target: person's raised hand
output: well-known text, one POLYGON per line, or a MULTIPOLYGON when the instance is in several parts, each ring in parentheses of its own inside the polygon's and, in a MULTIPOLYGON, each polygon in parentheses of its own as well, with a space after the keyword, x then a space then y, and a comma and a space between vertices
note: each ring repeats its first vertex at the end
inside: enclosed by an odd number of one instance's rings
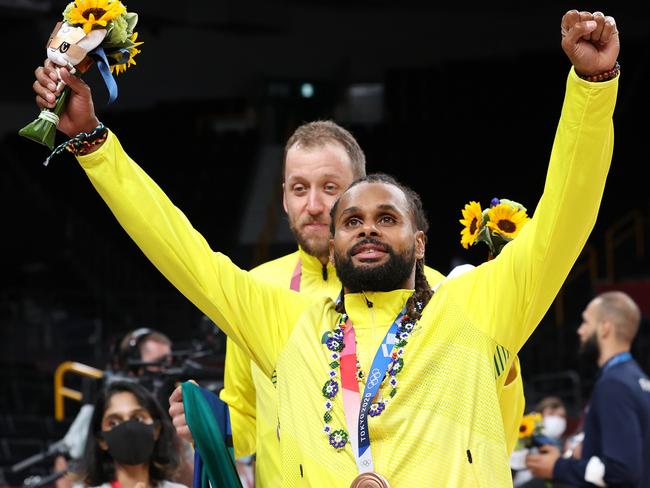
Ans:
MULTIPOLYGON (((172 419, 173 424, 179 437, 188 442, 193 442, 192 435, 186 421, 184 406, 182 396, 182 385, 178 385, 171 394, 169 400, 170 407, 169 408, 169 414, 172 419)), ((194 383, 197 384, 194 380, 189 380, 194 383)))
MULTIPOLYGON (((66 109, 60 115, 58 129, 69 137, 73 137, 82 132, 91 132, 99 123, 94 111, 94 107, 90 87, 80 78, 70 74, 66 68, 59 68, 61 80, 71 88, 66 109)), ((32 84, 36 97, 36 102, 39 108, 54 108, 56 97, 61 93, 63 86, 57 86, 59 79, 56 69, 56 65, 48 59, 43 66, 39 67, 35 70, 36 81, 32 84)))
POLYGON ((577 74, 584 76, 591 76, 607 72, 615 67, 620 48, 619 35, 614 17, 606 16, 601 12, 592 13, 583 11, 571 10, 564 15, 561 23, 562 47, 574 67, 577 74))

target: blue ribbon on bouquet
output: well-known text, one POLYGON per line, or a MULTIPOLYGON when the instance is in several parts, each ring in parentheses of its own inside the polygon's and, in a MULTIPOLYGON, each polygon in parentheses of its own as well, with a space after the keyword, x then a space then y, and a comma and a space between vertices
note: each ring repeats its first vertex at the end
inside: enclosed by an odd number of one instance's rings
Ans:
MULTIPOLYGON (((117 84, 110 70, 110 66, 104 50, 101 46, 99 46, 90 52, 89 51, 89 56, 94 59, 108 91, 109 95, 108 102, 109 104, 115 101, 118 95, 118 89, 117 84)), ((126 60, 128 62, 128 56, 126 60)))

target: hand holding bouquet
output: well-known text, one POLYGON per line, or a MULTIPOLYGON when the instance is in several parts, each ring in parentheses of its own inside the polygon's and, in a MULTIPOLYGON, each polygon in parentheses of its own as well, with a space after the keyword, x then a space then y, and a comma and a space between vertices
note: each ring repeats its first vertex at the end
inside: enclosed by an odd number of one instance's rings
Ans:
MULTIPOLYGON (((127 12, 126 7, 118 0, 75 0, 67 5, 63 12, 63 21, 57 23, 46 45, 47 59, 58 68, 65 67, 72 73, 84 73, 94 64, 96 64, 109 91, 109 104, 117 98, 117 86, 113 77, 113 73, 119 74, 135 63, 134 57, 141 51, 137 48, 143 43, 137 41, 137 32, 134 31, 138 18, 137 13, 127 12)), ((36 119, 19 131, 20 135, 45 145, 52 150, 60 115, 65 107, 69 93, 69 89, 66 85, 57 98, 53 109, 44 108, 36 119)), ((59 86, 64 85, 59 75, 59 86)))

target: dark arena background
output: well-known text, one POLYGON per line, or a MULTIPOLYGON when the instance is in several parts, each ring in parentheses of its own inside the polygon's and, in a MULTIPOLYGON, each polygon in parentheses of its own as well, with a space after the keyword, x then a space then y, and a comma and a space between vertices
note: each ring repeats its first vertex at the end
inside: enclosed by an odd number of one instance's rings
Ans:
MULTIPOLYGON (((460 246, 461 210, 470 199, 487 205, 493 196, 521 201, 532 215, 541 193, 570 63, 560 47, 560 19, 568 9, 600 10, 616 18, 621 35, 621 79, 616 113, 614 158, 596 227, 564 287, 520 355, 529 406, 546 394, 560 394, 575 418, 589 393, 593 375, 578 362, 576 333, 582 309, 594 294, 606 289, 626 290, 640 305, 645 316, 633 353, 646 371, 650 370, 650 193, 647 179, 650 101, 650 14, 643 2, 512 2, 442 2, 366 0, 229 0, 123 2, 139 15, 139 40, 144 41, 134 67, 118 77, 119 97, 112 105, 95 69, 84 77, 93 89, 98 117, 119 136, 126 150, 158 183, 212 246, 244 269, 295 250, 280 201, 282 146, 295 127, 308 120, 331 118, 350 130, 366 153, 369 170, 391 173, 420 193, 430 221, 426 263, 444 273, 463 261, 478 264, 486 259, 487 248, 480 244, 466 251, 460 246)), ((160 329, 174 341, 173 379, 197 378, 220 387, 226 338, 159 274, 119 226, 69 154, 58 156, 45 168, 46 148, 16 135, 37 114, 32 87, 35 69, 45 59, 45 43, 67 2, 48 0, 0 0, 0 44, 5 57, 0 94, 0 204, 3 211, 0 257, 0 484, 36 484, 52 471, 51 455, 15 473, 10 466, 45 451, 64 436, 81 403, 66 398, 63 420, 54 419, 54 381, 56 369, 70 361, 104 370, 114 341, 138 326, 160 329)), ((91 381, 69 373, 64 383, 72 389, 92 388, 91 381)))

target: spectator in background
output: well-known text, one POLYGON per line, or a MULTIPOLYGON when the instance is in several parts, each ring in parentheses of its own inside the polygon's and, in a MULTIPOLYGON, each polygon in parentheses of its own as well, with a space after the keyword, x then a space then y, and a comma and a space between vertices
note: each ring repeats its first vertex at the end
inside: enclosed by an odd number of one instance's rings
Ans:
POLYGON ((543 420, 542 435, 551 440, 559 447, 562 445, 563 437, 566 431, 567 425, 567 413, 565 405, 561 398, 554 396, 546 396, 535 407, 535 411, 542 414, 543 420))
MULTIPOLYGON (((166 366, 171 364, 173 343, 168 336, 158 330, 142 327, 128 332, 113 348, 108 367, 104 374, 104 384, 108 386, 115 382, 122 382, 128 378, 132 378, 132 382, 136 382, 153 396, 165 412, 169 406, 168 401, 169 394, 174 385, 168 385, 165 377, 160 374, 166 366)), ((179 446, 181 458, 181 464, 175 475, 175 480, 191 487, 193 472, 193 450, 189 442, 181 441, 179 446)), ((62 456, 58 456, 55 460, 54 467, 55 471, 60 472, 68 470, 68 461, 62 456)), ((57 480, 56 488, 71 488, 71 477, 62 477, 57 480)), ((84 451, 82 446, 79 452, 84 451)))
POLYGON ((80 475, 85 486, 135 488, 139 483, 141 487, 170 488, 180 488, 184 486, 170 481, 174 476, 180 464, 179 451, 179 440, 170 419, 152 395, 143 387, 132 381, 113 381, 98 396, 89 428, 80 475))
MULTIPOLYGON (((536 404, 532 412, 540 413, 542 417, 540 434, 536 438, 535 443, 544 442, 558 447, 562 446, 563 436, 566 430, 567 420, 567 414, 565 405, 561 398, 554 396, 546 396, 536 404)), ((516 449, 511 456, 511 467, 513 470, 513 483, 515 488, 546 488, 547 481, 534 478, 532 474, 526 465, 526 456, 532 451, 533 453, 536 448, 524 448, 516 449)), ((560 485, 554 485, 554 488, 561 488, 560 485)))
POLYGON ((641 319, 639 306, 625 293, 615 291, 600 294, 590 302, 582 314, 582 322, 577 332, 580 338, 580 353, 593 359, 600 368, 584 422, 584 440, 579 458, 561 458, 559 449, 554 446, 543 446, 538 454, 528 456, 527 465, 535 477, 567 483, 573 486, 611 486, 637 488, 646 488, 650 486, 650 380, 631 356, 630 349, 639 327, 641 319))
POLYGON ((105 374, 105 382, 109 382, 127 377, 135 377, 140 384, 150 391, 165 410, 169 408, 168 398, 175 386, 175 379, 164 373, 172 363, 172 342, 166 334, 154 329, 143 327, 129 332, 117 343, 112 356, 109 368, 105 374))
POLYGON ((116 352, 113 357, 112 366, 113 371, 137 376, 149 372, 153 373, 160 372, 164 365, 171 365, 172 351, 172 341, 166 335, 159 331, 148 328, 138 328, 126 334, 119 344, 116 352))

